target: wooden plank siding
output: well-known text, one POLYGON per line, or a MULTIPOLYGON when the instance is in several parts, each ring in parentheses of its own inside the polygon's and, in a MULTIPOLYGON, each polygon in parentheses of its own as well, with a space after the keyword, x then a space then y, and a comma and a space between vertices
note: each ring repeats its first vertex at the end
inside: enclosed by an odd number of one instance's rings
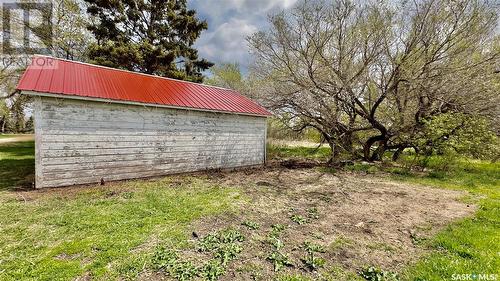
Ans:
POLYGON ((73 185, 99 182, 103 179, 107 181, 147 177, 217 168, 230 168, 257 165, 265 163, 266 117, 197 111, 79 100, 36 96, 34 102, 35 113, 36 165, 36 188, 73 185))

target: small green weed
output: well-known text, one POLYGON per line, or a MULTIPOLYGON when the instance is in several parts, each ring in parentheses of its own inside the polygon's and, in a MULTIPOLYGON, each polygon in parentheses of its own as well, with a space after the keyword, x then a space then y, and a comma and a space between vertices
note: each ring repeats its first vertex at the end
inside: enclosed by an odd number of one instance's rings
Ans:
POLYGON ((284 244, 281 239, 280 239, 276 237, 270 237, 269 240, 269 242, 274 249, 279 250, 281 250, 284 246, 284 244))
POLYGON ((324 279, 322 280, 347 280, 351 281, 358 280, 364 280, 364 278, 360 277, 357 273, 349 271, 337 264, 336 264, 334 265, 333 265, 327 269, 321 272, 324 279))
POLYGON ((287 266, 291 266, 293 265, 288 256, 278 251, 274 251, 266 258, 269 260, 273 263, 275 273, 276 272, 287 266))
POLYGON ((345 166, 345 169, 348 170, 358 172, 374 173, 378 171, 379 170, 378 167, 372 164, 359 163, 355 163, 352 165, 345 166))
POLYGON ((248 228, 252 230, 256 230, 260 228, 260 225, 257 223, 253 221, 248 220, 243 222, 242 221, 242 225, 247 227, 248 228))
POLYGON ((369 244, 368 243, 367 248, 374 250, 382 250, 387 252, 391 252, 395 250, 391 245, 384 243, 372 243, 374 244, 369 244))
POLYGON ((240 245, 233 243, 225 243, 218 247, 216 251, 214 253, 214 258, 218 259, 221 263, 224 267, 225 266, 231 261, 237 257, 237 256, 243 249, 240 245))
POLYGON ((181 261, 177 263, 176 263, 170 272, 169 272, 171 276, 180 281, 188 280, 192 280, 195 277, 199 275, 199 271, 197 267, 190 261, 181 261))
POLYGON ((382 269, 371 266, 364 269, 359 273, 361 277, 369 281, 399 281, 399 278, 397 274, 392 272, 382 270, 382 269))
POLYGON ((307 223, 307 219, 302 216, 294 214, 290 218, 291 220, 299 225, 303 225, 303 224, 307 223))
POLYGON ((323 258, 317 257, 316 258, 315 253, 323 253, 327 250, 321 245, 314 243, 306 241, 303 246, 307 253, 305 257, 302 260, 306 267, 312 271, 314 271, 324 266, 326 262, 323 258))
POLYGON ((157 270, 164 271, 172 277, 178 280, 189 280, 195 277, 202 277, 208 280, 216 280, 225 273, 228 263, 236 258, 243 248, 239 243, 244 241, 244 237, 237 230, 231 229, 227 229, 207 235, 198 241, 197 249, 201 252, 207 252, 212 254, 213 258, 202 265, 198 267, 194 266, 193 262, 182 260, 173 250, 162 247, 158 247, 152 259, 153 267, 157 270))
POLYGON ((291 275, 287 274, 286 275, 282 275, 278 276, 273 280, 276 281, 311 281, 314 279, 309 278, 309 277, 298 274, 291 275))
POLYGON ((216 280, 220 277, 225 274, 226 270, 225 266, 222 265, 220 261, 216 260, 211 260, 202 267, 200 275, 208 280, 216 280))
POLYGON ((349 245, 353 243, 353 241, 348 238, 341 236, 337 238, 332 242, 330 243, 329 248, 332 250, 336 250, 349 245))
POLYGON ((280 251, 284 248, 284 244, 279 237, 280 235, 286 228, 283 224, 276 224, 271 226, 271 231, 268 236, 268 240, 273 249, 272 253, 266 258, 273 263, 274 271, 276 272, 280 270, 286 266, 291 266, 292 264, 288 256, 280 251))
POLYGON ((279 236, 286 228, 286 226, 282 224, 275 224, 271 226, 271 231, 269 235, 270 238, 275 238, 279 237, 279 236))
POLYGON ((395 167, 393 168, 388 168, 387 171, 388 172, 395 175, 406 176, 410 176, 412 174, 410 170, 411 169, 405 168, 395 167))
POLYGON ((155 252, 152 259, 152 264, 155 269, 163 271, 167 273, 171 276, 178 280, 190 280, 198 275, 198 270, 191 261, 181 261, 178 256, 176 252, 170 249, 160 246, 155 252))
POLYGON ((324 266, 326 262, 323 258, 317 257, 311 254, 309 254, 304 258, 302 260, 306 266, 306 267, 312 271, 318 270, 318 269, 323 267, 324 266))
POLYGON ((153 267, 157 270, 163 270, 167 271, 171 269, 177 261, 178 260, 178 256, 176 252, 163 246, 158 246, 152 258, 152 263, 153 267))
POLYGON ((310 219, 319 219, 319 213, 317 208, 315 207, 311 208, 310 207, 307 211, 307 217, 310 219))
POLYGON ((232 229, 225 229, 227 230, 220 231, 215 233, 209 234, 203 238, 199 242, 198 249, 203 252, 213 251, 218 249, 224 244, 229 244, 237 242, 244 242, 244 237, 239 231, 232 229))
POLYGON ((326 251, 325 247, 323 246, 312 242, 306 241, 305 243, 304 241, 303 248, 309 253, 325 253, 326 251))

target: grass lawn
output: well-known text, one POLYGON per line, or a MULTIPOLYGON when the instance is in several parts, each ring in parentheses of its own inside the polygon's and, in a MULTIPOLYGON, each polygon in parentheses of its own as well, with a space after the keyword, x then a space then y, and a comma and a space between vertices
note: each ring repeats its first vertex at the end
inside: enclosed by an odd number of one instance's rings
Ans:
POLYGON ((434 252, 407 270, 404 274, 405 279, 414 280, 435 280, 452 279, 454 274, 496 274, 496 279, 500 278, 500 163, 490 163, 483 161, 474 161, 460 160, 449 172, 432 172, 423 176, 417 176, 412 174, 395 176, 396 179, 449 189, 464 190, 468 191, 471 195, 463 199, 469 202, 478 204, 479 208, 474 217, 465 219, 450 225, 443 231, 439 233, 436 237, 425 243, 426 247, 434 248, 434 252))
POLYGON ((304 159, 325 161, 328 160, 331 154, 329 147, 322 146, 318 148, 312 147, 290 146, 272 145, 268 145, 268 149, 267 151, 269 159, 282 158, 289 158, 304 159))
POLYGON ((168 180, 158 181, 138 181, 105 188, 93 187, 81 192, 63 191, 58 195, 51 192, 47 194, 41 193, 24 201, 21 194, 0 195, 0 251, 1 255, 0 270, 0 280, 34 279, 39 280, 71 280, 85 273, 92 277, 104 280, 121 276, 132 277, 142 271, 151 258, 152 250, 159 243, 177 245, 188 238, 187 226, 195 219, 223 212, 229 209, 238 199, 235 190, 208 185, 201 180, 173 187, 173 183, 168 180))
POLYGON ((34 179, 33 175, 34 173, 34 141, 27 141, 25 142, 17 142, 0 144, 0 191, 10 188, 14 186, 30 187, 34 179))
POLYGON ((9 138, 16 136, 15 134, 0 134, 0 139, 4 139, 9 138))

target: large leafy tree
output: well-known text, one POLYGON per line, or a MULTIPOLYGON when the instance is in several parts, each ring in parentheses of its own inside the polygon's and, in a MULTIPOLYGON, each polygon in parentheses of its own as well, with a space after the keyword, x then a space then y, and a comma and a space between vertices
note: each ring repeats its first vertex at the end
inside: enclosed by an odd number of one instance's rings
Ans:
POLYGON ((317 129, 332 148, 334 159, 343 151, 368 160, 380 160, 387 149, 401 152, 404 148, 420 146, 419 139, 427 129, 426 122, 442 114, 478 116, 491 119, 498 115, 497 105, 499 100, 496 71, 500 62, 500 37, 496 28, 498 15, 490 2, 473 0, 372 1, 338 1, 305 1, 289 12, 270 16, 270 29, 254 34, 249 40, 256 59, 255 73, 270 84, 266 93, 266 105, 285 116, 291 116, 289 122, 298 130, 311 127, 317 129))
POLYGON ((90 59, 95 63, 108 66, 196 82, 201 82, 203 78, 202 71, 214 65, 204 59, 199 59, 197 50, 192 47, 203 30, 207 29, 207 22, 197 19, 195 10, 187 9, 186 0, 128 0, 124 1, 108 0, 85 0, 89 5, 87 11, 92 16, 94 21, 89 27, 90 31, 95 35, 97 42, 91 46, 89 53, 90 59))

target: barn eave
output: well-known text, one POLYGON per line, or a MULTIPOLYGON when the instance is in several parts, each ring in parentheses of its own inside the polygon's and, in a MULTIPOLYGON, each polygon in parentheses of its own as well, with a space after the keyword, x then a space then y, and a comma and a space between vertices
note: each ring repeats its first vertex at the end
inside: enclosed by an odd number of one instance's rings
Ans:
POLYGON ((122 104, 149 107, 162 108, 184 110, 192 111, 211 112, 215 113, 228 114, 239 115, 260 117, 267 118, 273 115, 264 115, 248 113, 241 112, 223 111, 219 110, 207 109, 188 107, 183 107, 177 106, 138 102, 121 100, 108 99, 92 97, 84 97, 80 96, 63 94, 59 94, 44 92, 30 91, 22 90, 21 93, 30 96, 36 96, 57 98, 64 99, 69 99, 89 101, 122 104))

